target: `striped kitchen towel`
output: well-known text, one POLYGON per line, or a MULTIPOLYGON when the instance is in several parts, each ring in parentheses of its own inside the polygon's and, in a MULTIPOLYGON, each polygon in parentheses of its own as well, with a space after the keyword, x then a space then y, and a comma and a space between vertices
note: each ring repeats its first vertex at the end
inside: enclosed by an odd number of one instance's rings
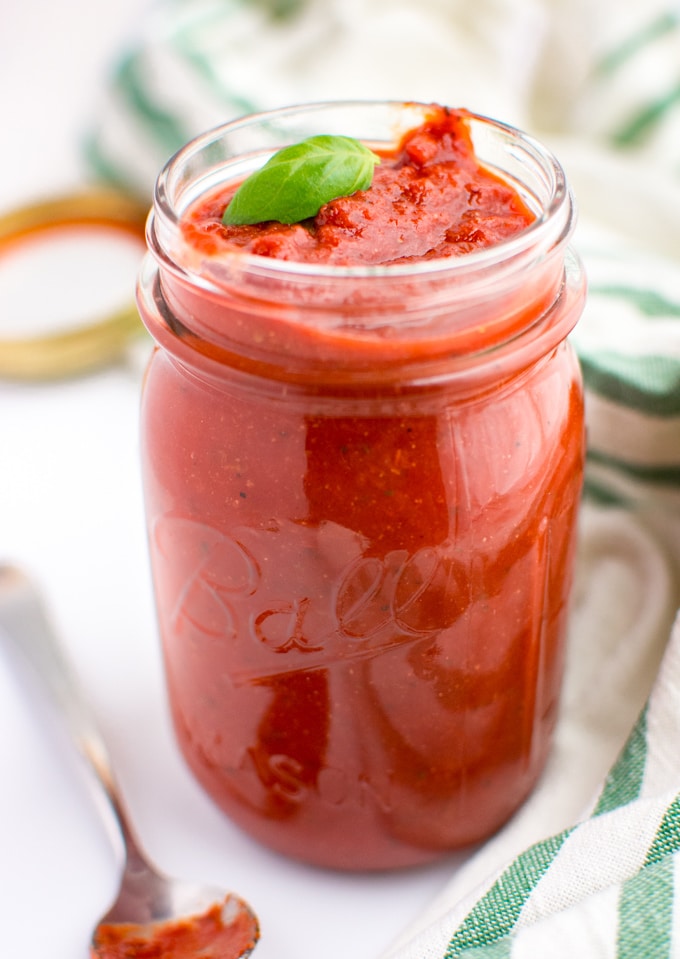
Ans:
POLYGON ((680 6, 667 0, 474 0, 240 0, 168 0, 155 4, 132 46, 117 63, 86 147, 93 172, 148 197, 157 171, 173 150, 201 130, 245 112, 313 99, 354 97, 419 99, 460 105, 515 123, 550 144, 564 164, 581 212, 575 243, 585 262, 590 292, 583 317, 573 334, 586 382, 588 440, 587 483, 563 703, 552 756, 536 790, 507 826, 472 855, 413 926, 399 935, 386 955, 391 959, 661 959, 680 955, 680 624, 673 626, 680 600, 680 6))
POLYGON ((532 132, 575 136, 580 144, 594 143, 646 160, 646 177, 659 168, 680 174, 680 10, 676 0, 598 0, 597 4, 559 0, 420 0, 164 0, 150 4, 124 54, 115 63, 86 142, 92 167, 102 176, 148 196, 163 161, 191 137, 236 115, 313 99, 372 98, 434 100, 496 116, 532 132))
POLYGON ((197 133, 236 115, 314 98, 375 97, 439 100, 504 118, 549 141, 565 164, 577 197, 581 220, 575 240, 590 276, 590 301, 575 337, 589 391, 589 491, 610 500, 651 499, 680 507, 680 323, 680 8, 666 0, 601 0, 596 4, 541 0, 453 0, 190 0, 166 0, 152 5, 136 39, 116 63, 96 120, 87 136, 86 153, 95 175, 149 198, 157 172, 170 154, 197 133))
MULTIPOLYGON (((464 869, 430 915, 424 929, 391 955, 400 959, 526 959, 592 957, 606 959, 662 959, 680 954, 680 759, 680 621, 676 624, 650 698, 640 713, 626 743, 595 798, 588 816, 526 847, 492 873, 482 877, 471 894, 458 896, 479 868, 474 862, 464 869)), ((507 835, 494 841, 497 847, 508 841, 507 835)))

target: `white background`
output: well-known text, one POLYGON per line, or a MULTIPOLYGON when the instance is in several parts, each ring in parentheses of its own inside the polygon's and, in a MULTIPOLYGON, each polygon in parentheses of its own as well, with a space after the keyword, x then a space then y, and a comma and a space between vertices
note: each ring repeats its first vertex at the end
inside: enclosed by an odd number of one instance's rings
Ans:
MULTIPOLYGON (((70 380, 38 384, 0 381, 0 561, 20 565, 35 579, 98 716, 113 755, 127 803, 149 854, 169 873, 226 884, 249 899, 261 919, 263 938, 255 954, 263 959, 368 959, 376 956, 437 891, 454 868, 453 861, 427 870, 378 877, 334 875, 280 860, 239 834, 194 785, 177 753, 168 724, 149 581, 138 470, 137 427, 140 363, 136 361, 70 380)), ((118 865, 115 849, 92 804, 76 760, 35 690, 24 682, 0 642, 0 912, 3 956, 31 959, 86 959, 90 927, 114 894, 118 865)), ((0 215, 15 206, 84 185, 80 144, 110 66, 144 10, 143 0, 96 2, 88 0, 4 2, 0 22, 0 215)), ((9 257, 0 258, 0 337, 20 324, 39 325, 57 309, 67 311, 83 291, 76 288, 67 268, 49 269, 55 259, 22 274, 9 257)), ((123 274, 124 297, 132 295, 137 252, 123 274)), ((111 281, 105 262, 87 269, 102 287, 111 281)))

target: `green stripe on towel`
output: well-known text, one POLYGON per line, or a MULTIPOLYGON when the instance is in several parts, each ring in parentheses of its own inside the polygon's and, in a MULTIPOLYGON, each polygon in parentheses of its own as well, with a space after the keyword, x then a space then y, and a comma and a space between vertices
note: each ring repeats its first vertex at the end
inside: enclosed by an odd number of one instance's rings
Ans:
POLYGON ((623 884, 619 904, 619 922, 617 940, 617 959, 668 959, 671 955, 671 943, 674 885, 674 857, 668 856, 662 861, 644 869, 637 875, 623 884))
POLYGON ((680 318, 680 302, 670 300, 654 289, 635 287, 619 284, 591 284, 589 291, 590 296, 604 296, 624 299, 630 302, 644 315, 650 317, 657 317, 664 316, 680 318))
POLYGON ((609 773, 593 814, 594 817, 603 814, 637 799, 640 793, 644 776, 647 754, 647 708, 641 714, 622 751, 619 758, 609 773))
POLYGON ((629 119, 630 120, 612 134, 613 143, 619 147, 628 147, 636 145, 645 140, 670 110, 677 105, 680 105, 680 83, 670 89, 662 96, 647 104, 629 119))
POLYGON ((676 795, 668 807, 660 824, 653 842, 648 850, 643 869, 635 876, 623 884, 619 906, 619 918, 617 959, 665 959, 671 955, 673 915, 675 855, 680 849, 680 795, 676 795))
POLYGON ((596 74, 605 75, 612 74, 628 61, 635 57, 639 52, 655 41, 676 29, 680 24, 680 16, 674 11, 670 10, 663 12, 655 19, 650 22, 646 27, 639 29, 606 55, 596 66, 595 70, 596 74))
POLYGON ((680 850, 680 794, 678 794, 668 808, 661 822, 654 841, 647 854, 646 865, 661 861, 664 857, 668 857, 680 850))
MULTIPOLYGON (((466 917, 450 941, 445 954, 445 959, 461 959, 467 950, 489 945, 509 935, 513 930, 526 903, 539 881, 551 866, 571 831, 565 831, 531 847, 517 857, 481 898, 466 917)), ((502 952, 499 956, 504 957, 507 953, 502 952)), ((493 959, 499 959, 493 952, 493 959)))
POLYGON ((618 458, 614 458, 589 448, 588 455, 588 461, 614 470, 637 482, 661 486, 676 487, 680 486, 680 466, 643 466, 635 465, 618 458))
POLYGON ((145 81, 144 70, 144 56, 133 53, 123 58, 119 65, 116 77, 116 90, 143 122, 148 131, 169 156, 191 139, 191 134, 177 118, 154 100, 145 81))
POLYGON ((613 351, 601 351, 591 354, 579 349, 579 357, 586 388, 620 405, 637 410, 651 416, 672 417, 680 414, 680 357, 653 355, 646 356, 621 354, 613 351))

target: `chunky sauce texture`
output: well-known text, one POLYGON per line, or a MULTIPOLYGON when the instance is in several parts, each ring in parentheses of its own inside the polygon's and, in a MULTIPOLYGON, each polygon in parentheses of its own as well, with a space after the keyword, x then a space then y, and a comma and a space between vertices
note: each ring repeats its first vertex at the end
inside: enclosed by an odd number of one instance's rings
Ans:
POLYGON ((101 924, 97 927, 90 951, 90 959, 200 959, 239 959, 249 954, 255 946, 259 935, 257 925, 249 914, 231 909, 217 903, 201 914, 147 925, 119 923, 101 924))
POLYGON ((192 245, 216 253, 224 243, 250 253, 279 259, 347 266, 403 263, 415 259, 455 256, 491 246, 525 229, 534 218, 513 188, 480 165, 475 158, 464 113, 437 108, 425 124, 405 135, 397 150, 384 156, 376 168, 371 188, 324 204, 315 218, 300 224, 286 225, 274 222, 249 226, 224 226, 220 220, 235 187, 222 191, 197 204, 184 224, 185 235, 192 245))
MULTIPOLYGON (((199 780, 228 815, 254 836, 282 853, 322 865, 357 870, 413 865, 488 836, 508 818, 530 791, 546 759, 558 702, 583 455, 582 389, 576 361, 565 342, 508 375, 493 366, 474 388, 449 379, 416 388, 345 383, 344 392, 318 378, 309 391, 267 378, 267 367, 252 358, 237 372, 148 311, 145 322, 167 349, 156 351, 147 375, 143 406, 144 475, 151 552, 172 713, 182 751, 199 780)), ((338 262, 399 262, 404 258, 463 253, 524 228, 530 218, 518 196, 475 163, 462 115, 438 111, 378 168, 372 190, 326 205, 314 222, 291 227, 222 228, 225 195, 200 201, 183 226, 194 247, 211 253, 233 242, 266 255, 303 255, 338 262)), ((212 326, 249 322, 247 311, 197 290, 187 300, 172 276, 162 276, 164 295, 183 327, 209 315, 212 326)), ((322 355, 323 335, 302 325, 296 332, 300 356, 314 338, 311 365, 322 355)), ((278 334, 278 320, 251 304, 259 335, 278 334)), ((360 356, 364 340, 344 339, 345 356, 360 356)), ((561 303, 555 312, 580 307, 561 303)))

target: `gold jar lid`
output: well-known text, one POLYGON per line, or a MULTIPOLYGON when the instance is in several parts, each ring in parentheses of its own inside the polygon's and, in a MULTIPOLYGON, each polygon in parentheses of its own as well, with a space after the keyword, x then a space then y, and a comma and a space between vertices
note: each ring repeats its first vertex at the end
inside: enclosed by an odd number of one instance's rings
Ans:
MULTIPOLYGON (((109 364, 124 355, 132 337, 143 330, 132 295, 130 303, 108 315, 94 318, 89 322, 77 322, 55 331, 25 337, 0 335, 0 377, 29 380, 52 379, 76 374, 109 364)), ((145 225, 148 208, 132 197, 114 190, 97 189, 57 197, 21 207, 0 215, 0 257, 17 244, 38 233, 49 230, 58 235, 60 230, 84 226, 104 230, 122 231, 143 242, 145 225)))

